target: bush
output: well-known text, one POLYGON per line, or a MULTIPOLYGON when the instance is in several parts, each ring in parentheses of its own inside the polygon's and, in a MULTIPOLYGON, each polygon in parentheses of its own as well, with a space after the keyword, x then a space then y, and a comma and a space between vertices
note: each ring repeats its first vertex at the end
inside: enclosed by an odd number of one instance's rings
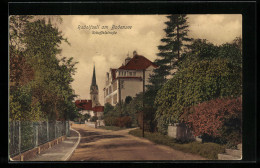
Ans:
POLYGON ((93 116, 90 120, 92 122, 97 122, 95 121, 99 118, 97 116, 93 116))
POLYGON ((132 121, 131 117, 127 116, 123 116, 125 117, 120 117, 116 119, 116 126, 121 127, 127 127, 127 128, 131 127, 132 123, 132 121))
POLYGON ((203 141, 211 141, 223 144, 228 143, 230 147, 235 146, 241 142, 242 136, 241 113, 242 115, 242 101, 240 97, 235 99, 217 99, 202 103, 196 106, 191 107, 189 110, 186 110, 182 117, 185 122, 193 129, 195 136, 202 135, 203 141))
POLYGON ((109 116, 104 118, 104 122, 106 126, 116 126, 117 120, 116 122, 117 117, 109 116))

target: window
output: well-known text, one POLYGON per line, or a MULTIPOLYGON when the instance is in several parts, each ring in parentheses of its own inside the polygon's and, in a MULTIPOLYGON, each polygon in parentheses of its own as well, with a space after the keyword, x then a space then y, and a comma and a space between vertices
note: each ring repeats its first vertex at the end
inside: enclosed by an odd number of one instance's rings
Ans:
POLYGON ((132 76, 132 72, 129 72, 129 76, 132 76))
POLYGON ((124 76, 126 76, 126 72, 124 72, 124 76))
POLYGON ((136 72, 133 72, 133 76, 136 76, 136 72))

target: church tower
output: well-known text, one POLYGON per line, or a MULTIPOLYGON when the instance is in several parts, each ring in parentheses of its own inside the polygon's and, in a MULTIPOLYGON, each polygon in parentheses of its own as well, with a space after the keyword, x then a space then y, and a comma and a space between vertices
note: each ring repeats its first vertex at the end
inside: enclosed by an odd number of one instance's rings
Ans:
POLYGON ((92 82, 90 88, 90 95, 92 102, 92 107, 99 106, 100 106, 98 94, 99 93, 98 91, 98 87, 96 83, 95 67, 95 65, 93 71, 92 82))

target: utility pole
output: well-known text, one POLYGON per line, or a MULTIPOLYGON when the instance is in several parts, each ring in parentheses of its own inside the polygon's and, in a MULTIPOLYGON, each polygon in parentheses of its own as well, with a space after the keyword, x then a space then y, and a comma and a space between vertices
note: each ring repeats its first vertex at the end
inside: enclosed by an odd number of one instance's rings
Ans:
POLYGON ((142 137, 144 137, 144 109, 145 111, 144 106, 145 106, 144 101, 145 85, 145 69, 143 69, 143 101, 142 102, 143 106, 142 119, 142 137))

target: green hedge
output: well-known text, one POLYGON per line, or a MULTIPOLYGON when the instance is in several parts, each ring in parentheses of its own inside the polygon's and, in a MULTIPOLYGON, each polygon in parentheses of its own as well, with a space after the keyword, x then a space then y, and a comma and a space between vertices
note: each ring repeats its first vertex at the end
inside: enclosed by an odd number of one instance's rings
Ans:
MULTIPOLYGON (((197 154, 208 159, 216 160, 219 153, 224 153, 225 151, 225 147, 226 146, 213 143, 202 143, 194 141, 195 142, 183 143, 177 141, 177 140, 166 135, 161 134, 157 132, 158 133, 155 133, 145 132, 145 138, 150 140, 155 143, 169 146, 174 149, 182 151, 188 153, 197 154)), ((129 134, 139 137, 142 137, 142 132, 140 129, 136 129, 129 132, 129 134)))

